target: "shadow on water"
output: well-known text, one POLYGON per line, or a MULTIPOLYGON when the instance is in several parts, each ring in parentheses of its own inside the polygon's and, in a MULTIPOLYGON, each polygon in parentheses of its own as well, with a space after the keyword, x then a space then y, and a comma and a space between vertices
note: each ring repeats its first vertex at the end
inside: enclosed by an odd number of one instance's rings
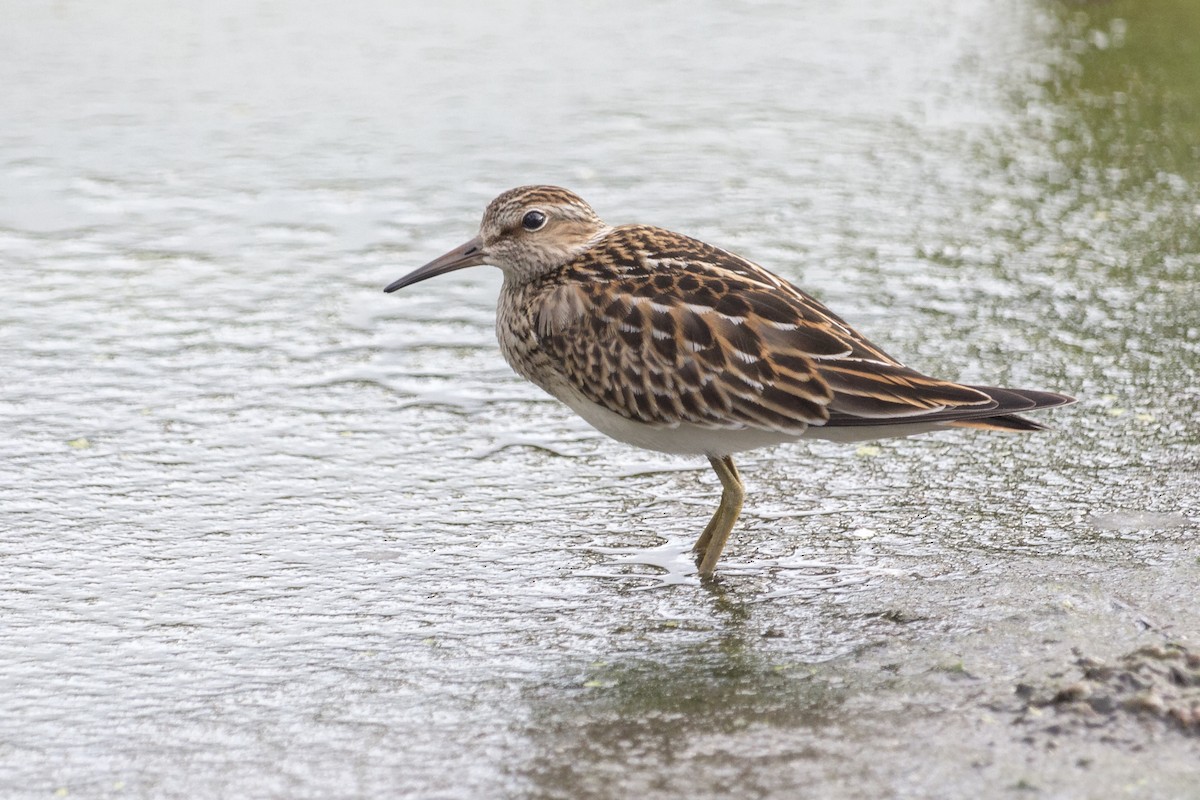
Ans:
POLYGON ((610 662, 595 662, 556 685, 538 687, 529 692, 531 758, 517 771, 532 787, 534 796, 610 796, 618 784, 622 797, 666 791, 744 792, 759 782, 748 773, 771 763, 816 758, 819 754, 811 742, 835 722, 851 689, 835 670, 818 663, 802 663, 771 649, 754 617, 756 607, 715 587, 708 591, 710 610, 721 626, 707 639, 683 648, 652 651, 610 662))

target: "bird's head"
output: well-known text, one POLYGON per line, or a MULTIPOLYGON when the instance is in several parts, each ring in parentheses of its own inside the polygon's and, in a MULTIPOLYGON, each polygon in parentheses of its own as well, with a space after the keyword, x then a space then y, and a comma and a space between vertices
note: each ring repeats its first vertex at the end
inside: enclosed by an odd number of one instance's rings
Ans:
POLYGON ((570 191, 556 186, 535 185, 519 187, 502 193, 489 204, 482 219, 478 236, 388 285, 384 291, 391 292, 434 276, 471 266, 491 264, 500 268, 509 283, 520 284, 563 265, 587 249, 610 229, 586 202, 570 191))

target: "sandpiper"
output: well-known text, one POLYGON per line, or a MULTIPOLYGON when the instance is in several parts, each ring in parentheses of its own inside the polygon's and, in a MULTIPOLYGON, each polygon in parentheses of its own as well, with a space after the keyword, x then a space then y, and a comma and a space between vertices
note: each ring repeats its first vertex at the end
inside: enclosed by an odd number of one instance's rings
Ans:
POLYGON ((731 454, 808 437, 846 442, 905 436, 954 427, 1020 432, 1040 430, 1043 426, 1015 414, 1073 403, 1072 397, 1050 392, 960 384, 923 375, 886 354, 813 297, 751 261, 698 240, 660 228, 642 225, 608 226, 578 195, 557 186, 535 185, 506 190, 488 205, 476 237, 385 287, 388 293, 432 277, 474 265, 492 264, 504 272, 495 325, 502 354, 516 372, 560 400, 602 433, 634 446, 667 453, 707 456, 723 487, 720 504, 694 546, 700 578, 710 579, 744 502, 744 488, 731 454))

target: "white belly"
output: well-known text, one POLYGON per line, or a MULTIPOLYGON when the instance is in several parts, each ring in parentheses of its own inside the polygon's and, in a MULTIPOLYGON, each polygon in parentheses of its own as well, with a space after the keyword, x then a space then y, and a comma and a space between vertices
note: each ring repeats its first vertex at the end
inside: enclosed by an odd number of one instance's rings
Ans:
POLYGON ((717 429, 682 423, 675 427, 649 425, 626 418, 595 403, 570 390, 561 390, 552 393, 596 429, 614 439, 641 448, 671 454, 723 456, 735 453, 810 438, 849 443, 915 435, 939 429, 945 426, 927 423, 898 424, 881 426, 825 428, 811 425, 803 434, 796 435, 744 427, 717 429))

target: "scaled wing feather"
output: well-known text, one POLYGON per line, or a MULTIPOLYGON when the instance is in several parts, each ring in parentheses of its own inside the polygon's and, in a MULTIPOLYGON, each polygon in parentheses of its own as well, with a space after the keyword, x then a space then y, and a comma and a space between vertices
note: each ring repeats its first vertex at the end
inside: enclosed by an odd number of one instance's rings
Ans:
POLYGON ((856 424, 894 418, 937 421, 983 416, 999 404, 983 390, 928 377, 908 368, 873 345, 815 299, 752 262, 688 237, 644 225, 614 228, 602 244, 583 253, 540 291, 538 343, 559 367, 563 379, 585 397, 625 417, 656 426, 698 425, 709 428, 752 428, 800 434, 810 425, 856 424))

